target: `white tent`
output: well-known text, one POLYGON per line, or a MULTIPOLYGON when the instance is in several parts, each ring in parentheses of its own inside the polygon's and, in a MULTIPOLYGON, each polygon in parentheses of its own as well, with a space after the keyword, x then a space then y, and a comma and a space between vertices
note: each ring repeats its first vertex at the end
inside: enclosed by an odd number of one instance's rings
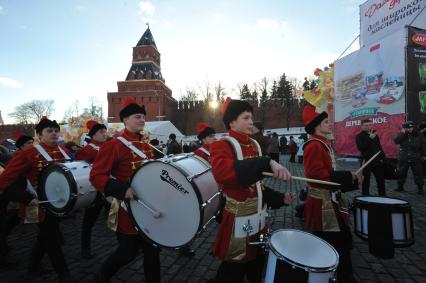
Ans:
MULTIPOLYGON (((164 143, 166 143, 170 134, 173 133, 176 135, 176 139, 179 143, 184 137, 184 135, 169 121, 154 121, 150 122, 146 122, 145 125, 144 131, 149 134, 150 139, 155 139, 155 138, 164 143)), ((108 131, 120 131, 124 129, 123 123, 108 123, 108 131)))

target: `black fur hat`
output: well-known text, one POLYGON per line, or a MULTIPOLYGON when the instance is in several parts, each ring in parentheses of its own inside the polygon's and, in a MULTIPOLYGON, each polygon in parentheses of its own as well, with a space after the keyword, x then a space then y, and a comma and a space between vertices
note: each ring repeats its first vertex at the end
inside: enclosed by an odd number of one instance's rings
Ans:
POLYGON ((223 116, 223 121, 225 125, 225 126, 229 131, 230 127, 230 123, 238 118, 239 115, 245 111, 253 113, 253 108, 247 101, 237 100, 233 100, 228 97, 224 104, 222 108, 223 116))
POLYGON ((60 127, 58 123, 54 119, 53 121, 49 119, 45 116, 43 116, 40 121, 36 126, 35 129, 37 134, 41 134, 42 130, 45 128, 57 128, 59 131, 60 129, 60 127))

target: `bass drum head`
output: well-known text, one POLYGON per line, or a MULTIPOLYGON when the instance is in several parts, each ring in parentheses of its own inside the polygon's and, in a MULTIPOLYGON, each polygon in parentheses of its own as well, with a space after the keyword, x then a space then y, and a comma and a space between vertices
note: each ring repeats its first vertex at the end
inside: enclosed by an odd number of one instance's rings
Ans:
POLYGON ((195 191, 183 172, 171 165, 158 161, 150 161, 143 164, 140 169, 136 172, 132 179, 131 186, 139 199, 157 211, 161 213, 160 217, 154 218, 153 214, 140 203, 134 200, 130 201, 130 213, 136 225, 136 228, 146 237, 157 245, 169 248, 177 248, 189 243, 196 235, 200 225, 200 197, 198 191, 195 191))
POLYGON ((53 202, 46 203, 45 206, 48 210, 56 214, 65 214, 73 205, 71 199, 71 194, 76 194, 76 185, 74 179, 66 167, 60 164, 54 164, 46 167, 41 173, 41 177, 39 181, 40 187, 39 193, 39 197, 41 201, 48 200, 53 202))
POLYGON ((272 251, 278 258, 287 262, 292 265, 308 270, 306 271, 321 272, 327 272, 336 268, 338 264, 339 258, 337 251, 329 244, 320 238, 309 233, 292 229, 283 229, 273 232, 270 238, 270 247, 272 251))

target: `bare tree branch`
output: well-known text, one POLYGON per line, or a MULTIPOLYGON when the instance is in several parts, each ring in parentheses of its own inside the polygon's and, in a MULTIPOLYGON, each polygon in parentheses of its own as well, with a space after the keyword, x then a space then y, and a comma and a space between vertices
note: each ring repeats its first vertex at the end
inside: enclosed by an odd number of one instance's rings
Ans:
POLYGON ((13 118, 14 118, 17 123, 25 124, 38 122, 43 116, 50 116, 53 111, 54 100, 48 99, 50 100, 33 100, 15 107, 15 111, 8 115, 13 118))

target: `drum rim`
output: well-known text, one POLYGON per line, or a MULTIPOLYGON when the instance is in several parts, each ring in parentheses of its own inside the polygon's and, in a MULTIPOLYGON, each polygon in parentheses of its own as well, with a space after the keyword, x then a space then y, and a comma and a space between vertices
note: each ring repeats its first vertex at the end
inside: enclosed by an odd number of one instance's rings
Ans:
MULTIPOLYGON (((43 182, 46 178, 45 174, 55 167, 59 167, 64 174, 65 178, 66 178, 70 185, 70 194, 75 194, 77 194, 77 184, 75 180, 69 170, 64 170, 64 168, 69 168, 63 164, 59 163, 48 164, 39 174, 38 183, 39 184, 38 189, 38 195, 40 200, 43 201, 47 200, 47 197, 45 193, 44 186, 44 182, 43 182)), ((75 204, 78 199, 70 196, 69 202, 62 208, 60 209, 52 206, 48 203, 43 205, 47 211, 55 216, 61 217, 67 215, 71 211, 75 204)))
POLYGON ((408 206, 411 207, 408 201, 403 199, 399 198, 384 196, 370 196, 358 195, 353 198, 353 202, 355 206, 355 202, 356 203, 368 205, 369 204, 374 204, 379 206, 396 207, 404 207, 408 206), (362 200, 358 199, 361 197, 366 197, 379 198, 383 198, 397 200, 405 202, 406 203, 398 204, 381 203, 366 201, 367 200, 362 200))
MULTIPOLYGON (((202 221, 204 217, 204 211, 199 204, 200 216, 200 218, 197 230, 197 232, 186 244, 178 246, 168 246, 160 244, 147 236, 139 226, 136 221, 133 214, 129 200, 125 200, 125 204, 127 208, 128 213, 136 231, 145 239, 152 243, 154 246, 168 249, 172 249, 177 250, 184 247, 188 245, 195 240, 199 233, 198 232, 202 226, 202 221)), ((139 168, 134 171, 130 179, 130 185, 134 177, 139 170, 144 166, 151 163, 164 163, 159 158, 154 160, 148 160, 142 163, 139 168)), ((202 201, 198 186, 192 181, 187 180, 192 186, 193 188, 196 187, 195 193, 200 204, 202 201)), ((166 163, 173 167, 180 172, 187 178, 189 175, 183 170, 178 167, 173 165, 173 163, 166 163)))
POLYGON ((282 260, 288 263, 289 264, 310 272, 317 273, 327 273, 336 270, 340 260, 339 255, 335 248, 330 244, 328 242, 313 234, 308 232, 296 229, 279 229, 274 231, 273 231, 270 236, 268 245, 270 249, 278 259, 282 260), (310 235, 319 239, 329 246, 334 252, 336 256, 337 260, 335 264, 333 266, 321 268, 307 266, 297 262, 295 262, 289 259, 281 254, 272 246, 270 241, 272 237, 272 235, 281 231, 295 231, 310 235))

